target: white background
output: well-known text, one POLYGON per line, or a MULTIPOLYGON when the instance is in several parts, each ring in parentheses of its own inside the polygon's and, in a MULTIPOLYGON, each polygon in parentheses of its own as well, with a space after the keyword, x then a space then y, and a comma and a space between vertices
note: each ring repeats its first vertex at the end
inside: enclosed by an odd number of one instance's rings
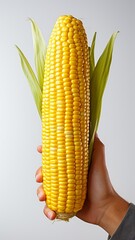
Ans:
POLYGON ((104 96, 102 114, 99 129, 99 135, 106 147, 106 160, 112 182, 118 193, 131 202, 135 202, 135 136, 135 40, 135 0, 82 0, 84 1, 72 0, 51 0, 47 1, 39 0, 11 0, 0 0, 0 149, 0 240, 31 240, 43 239, 52 240, 56 239, 63 240, 75 239, 80 240, 85 240, 89 239, 96 240, 106 239, 107 235, 103 230, 98 227, 83 222, 77 218, 73 218, 69 223, 57 222, 53 223, 45 218, 42 211, 44 204, 38 202, 36 194, 37 185, 35 182, 35 172, 41 163, 41 157, 36 150, 37 145, 41 144, 41 124, 29 87, 21 69, 18 54, 14 45, 16 44, 24 51, 33 67, 33 53, 31 31, 28 17, 34 18, 42 30, 47 43, 57 16, 65 14, 71 14, 82 20, 86 29, 90 44, 94 32, 97 31, 96 57, 99 56, 113 32, 119 30, 120 32, 116 40, 110 76, 104 96))

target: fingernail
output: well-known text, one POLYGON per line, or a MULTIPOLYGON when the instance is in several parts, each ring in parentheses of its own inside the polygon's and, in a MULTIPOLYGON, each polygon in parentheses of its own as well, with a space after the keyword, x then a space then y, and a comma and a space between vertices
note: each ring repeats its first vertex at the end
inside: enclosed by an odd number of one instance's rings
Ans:
POLYGON ((53 216, 53 214, 50 210, 47 214, 47 217, 51 220, 53 216))
POLYGON ((41 193, 43 192, 39 192, 38 194, 38 198, 41 199, 42 199, 43 194, 41 193))
POLYGON ((37 182, 39 179, 39 175, 36 175, 35 177, 37 182))

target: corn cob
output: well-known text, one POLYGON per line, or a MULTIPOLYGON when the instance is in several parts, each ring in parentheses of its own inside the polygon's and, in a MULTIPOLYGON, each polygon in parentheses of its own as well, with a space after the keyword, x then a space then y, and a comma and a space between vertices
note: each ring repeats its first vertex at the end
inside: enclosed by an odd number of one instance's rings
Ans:
POLYGON ((82 208, 86 195, 87 178, 88 168, 88 151, 89 131, 90 89, 89 91, 90 73, 89 54, 86 34, 81 21, 71 16, 60 16, 57 21, 52 32, 47 50, 45 62, 45 71, 43 88, 42 109, 42 161, 43 185, 47 198, 46 202, 49 208, 57 212, 57 218, 66 219, 76 214, 75 213, 82 208))
POLYGON ((43 183, 44 190, 46 194, 48 207, 55 211, 59 219, 67 220, 76 214, 76 212, 82 208, 86 195, 88 164, 90 165, 94 139, 94 135, 97 130, 100 117, 103 95, 109 73, 112 57, 114 43, 117 33, 114 33, 111 37, 95 66, 94 48, 95 50, 96 32, 94 35, 91 46, 88 51, 87 37, 81 21, 69 15, 59 17, 54 27, 46 53, 46 46, 41 32, 36 23, 31 19, 33 38, 35 64, 37 76, 33 71, 27 59, 21 50, 17 47, 20 56, 22 68, 30 86, 39 114, 42 119, 42 161, 43 183))

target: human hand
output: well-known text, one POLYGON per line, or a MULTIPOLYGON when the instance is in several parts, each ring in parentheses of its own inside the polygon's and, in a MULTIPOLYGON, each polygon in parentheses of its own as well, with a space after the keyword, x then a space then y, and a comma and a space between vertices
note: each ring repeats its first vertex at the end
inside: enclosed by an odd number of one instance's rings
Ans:
MULTIPOLYGON (((111 184, 106 167, 105 163, 105 159, 104 146, 96 135, 95 137, 93 150, 92 161, 92 162, 88 176, 88 188, 86 200, 84 206, 82 210, 78 212, 76 216, 85 221, 90 223, 97 224, 99 223, 100 219, 102 216, 103 206, 106 206, 112 196, 114 192, 114 190, 111 184)), ((41 201, 45 201, 45 195, 42 184, 38 189, 37 191, 39 200, 41 201)), ((55 212, 52 211, 46 207, 45 206, 44 211, 45 215, 50 218, 53 219, 56 217, 55 212)), ((36 175, 36 180, 37 182, 41 182, 43 181, 42 176, 42 169, 41 167, 37 170, 36 175)), ((40 145, 37 149, 39 153, 42 153, 42 148, 40 145)))
MULTIPOLYGON (((123 218, 128 208, 129 204, 117 194, 112 185, 109 176, 106 166, 105 159, 105 148, 103 144, 99 139, 97 135, 95 137, 94 144, 93 148, 92 161, 88 175, 88 181, 87 194, 85 202, 83 208, 75 215, 79 218, 86 222, 98 225, 105 229, 111 236, 119 225, 123 218)), ((55 219, 56 215, 52 210, 45 206, 44 211, 45 215, 51 220, 55 219)), ((40 201, 45 201, 45 196, 42 185, 37 189, 38 196, 40 201)), ((39 168, 36 173, 36 182, 42 182, 42 170, 43 169, 39 168)), ((42 153, 42 148, 40 145, 37 152, 42 153)))
POLYGON ((92 157, 92 161, 88 175, 88 183, 86 200, 83 207, 76 215, 78 217, 84 221, 94 224, 98 225, 108 232, 111 237, 120 224, 126 213, 128 209, 129 205, 129 203, 122 198, 122 197, 118 195, 114 189, 110 180, 105 160, 105 147, 96 134, 94 141, 93 152, 92 157))

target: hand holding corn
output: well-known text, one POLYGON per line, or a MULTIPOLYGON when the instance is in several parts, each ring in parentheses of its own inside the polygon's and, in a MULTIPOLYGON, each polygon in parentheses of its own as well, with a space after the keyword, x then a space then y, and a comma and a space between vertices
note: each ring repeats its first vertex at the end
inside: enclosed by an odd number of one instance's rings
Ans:
MULTIPOLYGON (((98 225, 106 230, 111 237, 118 227, 126 213, 129 206, 129 204, 117 194, 113 187, 109 177, 108 171, 106 167, 105 158, 105 151, 103 143, 100 140, 97 135, 95 137, 93 149, 92 162, 91 167, 88 174, 88 179, 87 196, 83 208, 76 215, 77 217, 86 222, 98 225)), ((50 220, 54 220, 57 214, 46 206, 45 205, 44 213, 50 220)), ((40 201, 45 201, 46 197, 42 185, 37 189, 37 194, 40 201)), ((36 173, 36 181, 42 184, 42 170, 43 169, 39 168, 36 173)), ((40 145, 38 149, 39 154, 43 151, 40 145)))
POLYGON ((56 212, 56 217, 63 220, 67 220, 75 215, 78 211, 82 209, 86 196, 87 187, 88 169, 90 165, 94 139, 94 135, 97 130, 101 112, 102 98, 109 72, 112 56, 114 41, 116 37, 116 33, 112 35, 104 51, 96 64, 95 63, 94 53, 96 34, 95 34, 90 48, 88 45, 88 39, 82 21, 70 15, 59 16, 52 32, 47 49, 42 35, 36 23, 30 19, 32 25, 33 39, 34 46, 36 74, 35 74, 26 58, 20 49, 17 46, 21 60, 22 67, 30 85, 39 114, 42 120, 42 163, 43 185, 44 192, 46 196, 47 207, 56 212))

